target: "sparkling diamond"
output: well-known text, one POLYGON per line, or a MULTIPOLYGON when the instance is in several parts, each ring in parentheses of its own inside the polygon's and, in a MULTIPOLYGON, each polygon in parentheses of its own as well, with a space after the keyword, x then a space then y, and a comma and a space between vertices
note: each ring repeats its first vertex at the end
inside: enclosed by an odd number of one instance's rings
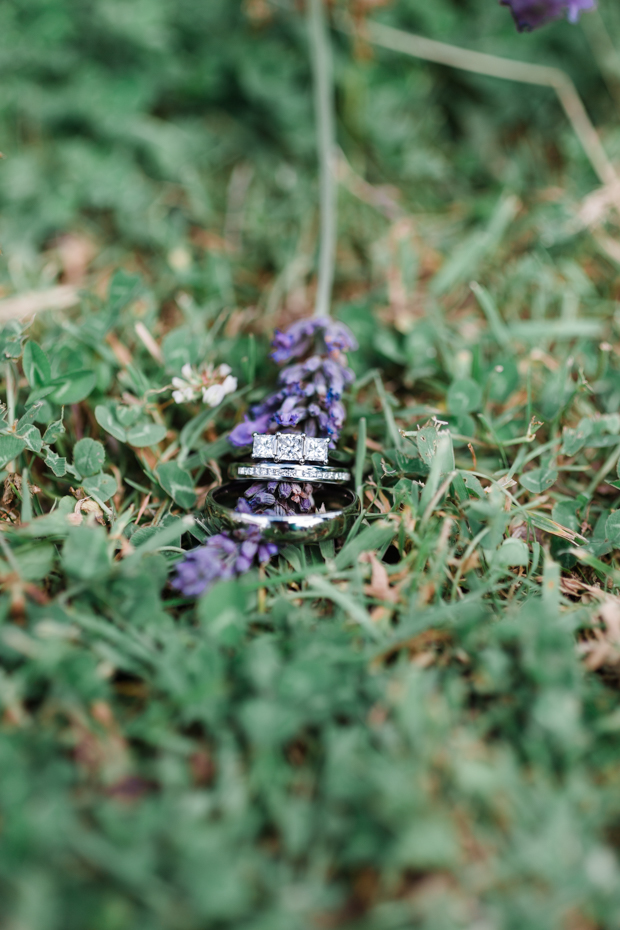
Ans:
POLYGON ((273 435, 267 435, 255 434, 253 438, 253 449, 252 456, 255 458, 275 458, 276 454, 277 437, 273 435))
POLYGON ((324 438, 306 437, 305 442, 304 456, 307 461, 317 461, 325 463, 328 461, 328 453, 329 439, 324 438))
POLYGON ((282 460, 291 461, 303 461, 304 457, 304 438, 303 434, 280 434, 277 434, 278 441, 277 446, 277 458, 282 460))

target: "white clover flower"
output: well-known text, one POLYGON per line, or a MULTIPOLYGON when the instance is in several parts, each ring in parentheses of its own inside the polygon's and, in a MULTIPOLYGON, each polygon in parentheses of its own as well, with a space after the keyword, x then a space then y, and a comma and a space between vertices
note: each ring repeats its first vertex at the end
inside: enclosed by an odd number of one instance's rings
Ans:
POLYGON ((219 406, 226 395, 235 391, 238 383, 237 378, 231 375, 232 369, 228 364, 224 363, 215 368, 211 365, 204 366, 200 371, 194 370, 190 364, 186 363, 181 370, 182 377, 176 376, 172 378, 172 398, 177 404, 194 402, 201 397, 203 402, 211 407, 219 406))
POLYGON ((172 380, 172 385, 175 389, 172 396, 176 403, 187 403, 193 401, 196 397, 196 391, 194 386, 190 379, 192 375, 191 370, 187 372, 187 366, 184 366, 183 371, 186 377, 186 379, 175 376, 172 380))
POLYGON ((203 389, 202 395, 204 403, 212 407, 218 406, 222 401, 226 393, 223 384, 213 384, 209 387, 203 389))

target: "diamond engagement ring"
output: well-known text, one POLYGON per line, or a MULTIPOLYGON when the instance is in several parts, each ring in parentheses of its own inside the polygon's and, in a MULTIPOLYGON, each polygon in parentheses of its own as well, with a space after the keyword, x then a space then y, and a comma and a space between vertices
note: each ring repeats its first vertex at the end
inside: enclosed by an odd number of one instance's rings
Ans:
POLYGON ((329 438, 323 438, 309 437, 302 433, 291 433, 263 434, 253 433, 252 459, 272 459, 276 462, 284 461, 304 463, 309 461, 326 464, 328 460, 329 438))
POLYGON ((252 459, 263 460, 249 465, 234 464, 231 469, 232 477, 258 479, 270 481, 292 480, 297 482, 341 484, 350 480, 350 472, 343 469, 327 466, 330 439, 306 436, 302 433, 292 433, 262 434, 254 433, 252 459), (321 464, 307 464, 311 462, 321 464))

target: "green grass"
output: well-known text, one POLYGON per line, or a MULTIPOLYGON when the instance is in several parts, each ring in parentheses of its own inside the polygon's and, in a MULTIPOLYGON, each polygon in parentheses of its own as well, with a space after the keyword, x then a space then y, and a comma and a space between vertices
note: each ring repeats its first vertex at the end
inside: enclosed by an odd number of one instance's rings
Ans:
MULTIPOLYGON (((372 61, 336 35, 339 139, 352 170, 340 184, 335 311, 360 340, 340 452, 361 485, 363 515, 348 539, 316 547, 289 546, 268 568, 216 586, 194 604, 166 585, 172 565, 203 536, 187 519, 235 457, 225 437, 248 404, 272 389, 278 371, 268 360, 269 334, 311 309, 317 244, 317 186, 303 16, 250 3, 91 3, 88 16, 69 0, 33 3, 28 13, 8 2, 1 13, 0 67, 9 89, 0 107, 6 161, 0 167, 4 298, 69 285, 80 293, 70 306, 7 322, 0 335, 7 413, 0 430, 3 495, 0 511, 0 921, 7 930, 535 930, 616 930, 620 922, 619 680, 620 676, 620 393, 618 271, 600 236, 618 234, 612 215, 591 232, 575 219, 597 181, 551 95, 377 55, 372 61), (239 389, 216 411, 172 404, 167 387, 186 361, 229 362, 239 389)), ((612 156, 618 148, 617 116, 583 32, 561 24, 531 37, 514 37, 507 12, 489 1, 426 4, 402 0, 381 14, 388 21, 495 53, 563 65, 575 76, 612 156)), ((610 27, 616 12, 601 4, 610 27)))

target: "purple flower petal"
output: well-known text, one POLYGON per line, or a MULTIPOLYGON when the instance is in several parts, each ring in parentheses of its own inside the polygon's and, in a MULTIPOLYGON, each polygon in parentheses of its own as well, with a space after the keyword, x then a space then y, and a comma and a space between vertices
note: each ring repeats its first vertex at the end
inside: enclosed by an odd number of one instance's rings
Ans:
POLYGON ((252 560, 254 556, 258 550, 258 543, 250 539, 246 539, 241 543, 240 548, 240 555, 250 560, 252 560))
POLYGON ((509 7, 519 31, 535 29, 552 20, 560 18, 564 13, 568 14, 569 21, 576 23, 581 12, 594 9, 596 5, 596 0, 500 0, 501 4, 509 7))
POLYGON ((188 552, 183 560, 176 565, 175 574, 170 585, 187 597, 198 597, 220 579, 228 579, 248 571, 257 559, 263 564, 279 551, 277 545, 264 541, 258 527, 251 528, 236 531, 233 535, 222 533, 208 539, 204 545, 188 552))
POLYGON ((246 416, 243 422, 234 427, 228 438, 232 445, 239 447, 252 444, 253 439, 253 432, 263 433, 267 430, 270 418, 270 415, 266 414, 252 421, 246 416))
POLYGON ((261 490, 252 497, 251 504, 254 510, 259 506, 272 506, 275 502, 275 496, 266 490, 261 490))
POLYGON ((356 350, 358 345, 353 334, 346 325, 338 321, 333 321, 331 319, 323 321, 324 330, 323 337, 329 353, 336 351, 343 352, 350 350, 356 350))

